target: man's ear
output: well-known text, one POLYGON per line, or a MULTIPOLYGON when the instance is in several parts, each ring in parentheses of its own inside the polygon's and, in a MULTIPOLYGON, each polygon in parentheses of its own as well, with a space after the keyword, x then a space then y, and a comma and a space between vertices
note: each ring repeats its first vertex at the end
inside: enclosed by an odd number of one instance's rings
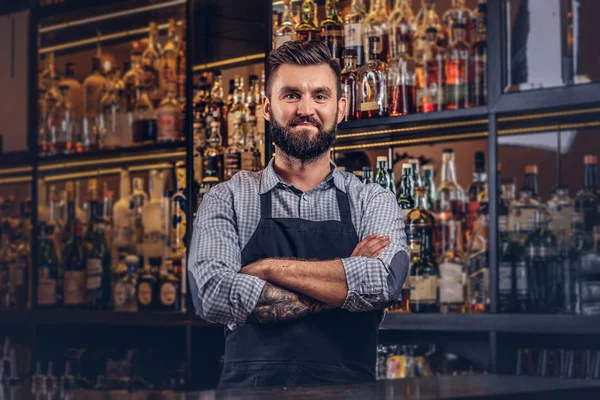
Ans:
POLYGON ((265 96, 264 95, 262 101, 262 105, 263 115, 265 120, 270 121, 271 115, 271 105, 269 99, 265 96))
POLYGON ((337 122, 338 124, 342 122, 345 116, 346 109, 347 105, 347 100, 345 97, 341 97, 338 101, 338 109, 337 122))

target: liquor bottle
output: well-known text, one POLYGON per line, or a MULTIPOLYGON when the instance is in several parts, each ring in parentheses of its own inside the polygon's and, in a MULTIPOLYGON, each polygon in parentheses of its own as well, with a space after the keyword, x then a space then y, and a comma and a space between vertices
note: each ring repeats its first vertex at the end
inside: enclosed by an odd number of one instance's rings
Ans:
MULTIPOLYGON (((419 171, 419 165, 420 163, 418 159, 409 159, 408 162, 411 166, 413 178, 413 182, 414 184, 413 188, 419 186, 423 186, 423 184, 419 171)), ((413 192, 413 198, 415 197, 413 192)))
POLYGON ((203 167, 205 178, 208 176, 216 178, 218 183, 224 180, 224 155, 225 151, 221 145, 220 126, 219 122, 213 121, 211 124, 211 134, 207 141, 208 146, 205 151, 203 158, 203 167))
POLYGON ((434 217, 426 208, 426 187, 420 186, 415 188, 416 198, 416 207, 407 214, 405 221, 407 236, 407 242, 416 243, 411 249, 412 264, 411 262, 409 281, 410 279, 410 311, 415 313, 440 312, 438 281, 439 279, 439 272, 434 259, 433 250, 433 238, 432 231, 434 223, 434 217))
POLYGON ((387 170, 389 178, 389 189, 394 195, 397 199, 396 183, 395 174, 393 169, 391 165, 387 170))
POLYGON ((255 153, 258 153, 259 160, 261 156, 260 151, 256 145, 256 141, 259 135, 257 129, 257 120, 256 116, 250 116, 248 119, 249 129, 243 141, 243 151, 241 157, 241 170, 254 171, 255 169, 254 163, 256 158, 255 153))
POLYGON ((344 117, 344 121, 354 120, 359 118, 360 114, 357 104, 357 55, 355 50, 346 49, 343 56, 344 62, 344 67, 341 73, 341 83, 342 95, 346 100, 346 107, 344 117))
POLYGON ((130 197, 130 224, 132 235, 132 251, 139 257, 141 262, 144 262, 144 245, 143 214, 142 210, 144 205, 148 202, 148 197, 144 190, 144 180, 141 178, 133 178, 132 182, 133 190, 130 197))
POLYGON ((402 166, 402 178, 401 182, 400 195, 398 198, 398 202, 399 206, 402 211, 404 217, 407 217, 408 213, 415 208, 415 203, 414 190, 415 186, 414 181, 412 167, 410 163, 404 163, 402 166))
POLYGON ((366 15, 365 5, 363 0, 352 0, 350 8, 344 19, 344 47, 346 51, 354 51, 356 55, 356 65, 360 67, 365 64, 366 55, 365 53, 364 22, 366 15))
POLYGON ((37 305, 40 307, 55 307, 57 304, 57 282, 59 267, 59 263, 55 247, 51 239, 54 232, 52 227, 41 221, 40 226, 40 240, 38 254, 38 258, 37 305))
POLYGON ((444 36, 446 42, 451 42, 456 40, 456 35, 458 32, 454 30, 457 25, 462 25, 465 30, 464 34, 465 36, 464 40, 469 44, 471 41, 471 33, 470 29, 473 19, 472 11, 465 7, 465 0, 452 0, 451 8, 446 11, 442 16, 442 24, 444 28, 444 36))
POLYGON ((467 242, 475 230, 475 222, 479 217, 480 206, 483 201, 487 202, 487 175, 485 172, 485 153, 481 152, 475 152, 474 166, 473 181, 468 189, 467 221, 467 242))
POLYGON ((282 20, 275 34, 275 41, 274 45, 276 49, 284 43, 288 41, 296 40, 296 36, 295 25, 292 19, 290 9, 291 4, 291 0, 284 0, 284 6, 282 16, 282 20))
POLYGON ((73 237, 74 231, 74 227, 76 220, 76 209, 75 200, 74 183, 70 181, 65 183, 66 201, 66 205, 67 209, 66 214, 66 220, 62 223, 62 227, 60 241, 60 248, 63 248, 67 243, 73 237))
POLYGON ((97 129, 98 119, 100 112, 100 102, 104 93, 108 87, 108 83, 106 79, 102 74, 100 68, 100 60, 97 56, 92 59, 92 73, 83 81, 83 137, 82 144, 85 148, 85 142, 89 142, 89 147, 94 148, 97 143, 97 129))
POLYGON ((157 132, 157 122, 153 107, 148 96, 145 86, 138 86, 137 93, 137 101, 133 113, 132 130, 134 143, 139 144, 146 144, 154 142, 156 140, 157 132))
POLYGON ((168 238, 164 222, 166 218, 164 214, 162 198, 164 190, 164 173, 153 170, 149 174, 149 185, 150 197, 149 201, 145 201, 141 210, 141 217, 143 236, 143 252, 144 260, 156 269, 160 266, 162 260, 168 253, 168 249, 167 242, 168 238))
POLYGON ((118 267, 119 268, 116 272, 116 280, 113 291, 113 306, 115 311, 124 312, 134 312, 138 311, 137 287, 137 270, 139 263, 139 259, 136 255, 130 254, 125 257, 123 262, 119 262, 118 267))
POLYGON ((471 61, 470 56, 471 50, 469 46, 466 42, 466 32, 464 24, 457 22, 452 26, 452 40, 446 52, 445 68, 446 88, 445 86, 446 108, 452 110, 466 108, 470 107, 469 97, 470 91, 469 85, 471 84, 472 78, 470 75, 471 61))
POLYGON ((560 310, 563 304, 561 296, 562 296, 562 269, 558 257, 558 247, 556 238, 547 228, 547 216, 542 208, 537 208, 533 214, 533 230, 528 235, 525 242, 525 260, 527 264, 527 280, 529 288, 530 306, 530 312, 539 313, 553 313, 560 310))
POLYGON ((59 86, 69 86, 69 92, 72 108, 73 118, 77 125, 75 131, 76 136, 81 134, 81 123, 83 115, 83 86, 79 81, 75 79, 74 63, 68 61, 65 65, 65 71, 63 79, 59 81, 59 86))
POLYGON ((435 243, 437 247, 436 254, 440 254, 439 268, 440 272, 440 305, 443 313, 452 312, 465 312, 465 272, 463 268, 463 260, 464 248, 462 226, 462 222, 464 218, 464 191, 456 181, 456 174, 454 158, 454 153, 452 149, 444 149, 442 159, 441 183, 436 196, 435 205, 435 243))
POLYGON ((186 217, 186 170, 184 161, 176 163, 176 179, 177 189, 171 199, 170 216, 169 220, 171 221, 170 228, 170 254, 171 258, 181 258, 185 257, 186 247, 187 215, 186 217))
POLYGON ((168 81, 166 84, 166 96, 162 101, 157 111, 157 138, 158 142, 173 142, 181 139, 182 117, 183 119, 181 107, 176 97, 176 91, 177 89, 175 81, 168 81))
POLYGON ((168 311, 178 311, 181 307, 181 289, 180 280, 173 270, 173 260, 165 260, 164 265, 163 263, 164 270, 160 278, 158 285, 158 309, 168 311))
MULTIPOLYGON (((123 121, 120 117, 122 113, 121 106, 121 102, 114 85, 109 85, 101 99, 100 104, 100 113, 98 119, 98 144, 101 149, 112 149, 120 146, 122 140, 121 135, 126 134, 126 125, 120 125, 123 121)), ((81 142, 81 148, 86 150, 86 143, 81 142)))
POLYGON ((231 141, 225 152, 224 159, 224 168, 225 180, 231 179, 235 174, 241 170, 241 158, 243 150, 243 143, 242 118, 235 118, 233 125, 233 130, 231 136, 231 141))
POLYGON ((101 218, 97 217, 95 227, 94 238, 91 249, 86 254, 86 279, 87 305, 92 309, 104 309, 109 305, 110 299, 110 285, 111 257, 110 250, 107 243, 105 235, 105 221, 101 218))
POLYGON ((511 225, 511 230, 519 233, 523 242, 527 235, 527 234, 533 230, 532 221, 533 223, 533 216, 540 206, 540 204, 537 198, 537 165, 525 165, 525 179, 524 186, 521 188, 519 200, 515 202, 511 208, 509 218, 511 225))
POLYGON ((421 0, 421 7, 415 18, 416 33, 415 34, 415 40, 423 39, 427 36, 426 30, 430 27, 435 27, 436 29, 434 42, 441 42, 437 44, 443 44, 444 40, 443 30, 440 18, 435 9, 435 0, 421 0))
POLYGON ((224 90, 221 72, 217 70, 213 72, 213 82, 210 94, 210 98, 208 106, 209 110, 208 117, 206 121, 207 127, 214 120, 220 123, 221 136, 225 138, 227 137, 228 115, 229 108, 224 99, 224 90))
POLYGON ((149 265, 145 265, 143 269, 138 274, 138 279, 136 291, 137 295, 138 311, 146 311, 155 309, 156 305, 156 300, 157 284, 155 275, 152 273, 149 265))
POLYGON ((316 15, 315 11, 316 5, 313 0, 303 0, 301 7, 301 19, 299 24, 295 26, 296 35, 297 39, 302 41, 315 40, 319 40, 320 29, 317 23, 315 23, 316 15))
POLYGON ((45 92, 49 91, 52 87, 54 83, 56 77, 55 62, 55 57, 54 52, 49 52, 44 57, 44 61, 45 67, 43 71, 39 74, 38 79, 39 89, 45 92))
POLYGON ((472 81, 470 86, 471 92, 470 102, 472 106, 484 106, 487 102, 487 31, 486 24, 487 2, 479 2, 478 8, 479 12, 477 18, 476 26, 474 31, 471 49, 472 73, 472 81))
POLYGON ((371 167, 366 166, 364 167, 363 168, 363 183, 365 184, 369 184, 373 183, 373 176, 371 167))
POLYGON ((358 101, 360 105, 360 119, 366 119, 384 117, 388 115, 387 82, 387 64, 381 61, 380 56, 380 38, 377 36, 369 37, 369 61, 362 67, 358 70, 358 101))
POLYGON ((567 244, 569 239, 571 236, 573 216, 575 209, 575 202, 568 196, 569 192, 567 186, 560 184, 562 185, 557 186, 553 192, 553 197, 545 204, 550 216, 550 222, 547 229, 552 232, 556 236, 560 246, 562 248, 567 244))
POLYGON ((243 131, 249 131, 249 116, 256 116, 257 110, 261 109, 261 103, 260 92, 259 79, 257 75, 250 75, 249 80, 249 85, 248 92, 246 96, 246 106, 247 114, 242 117, 245 122, 242 126, 243 131))
POLYGON ((398 57, 399 54, 403 53, 410 57, 413 55, 412 45, 414 40, 414 33, 416 29, 415 22, 415 17, 412 8, 412 0, 395 0, 394 7, 389 17, 390 43, 390 52, 391 58, 398 57))
POLYGON ((338 0, 326 0, 325 9, 326 17, 320 24, 321 31, 320 36, 322 41, 326 44, 330 51, 332 58, 337 59, 341 66, 342 61, 343 41, 343 36, 344 22, 338 12, 338 0))
POLYGON ((389 38, 389 16, 387 8, 387 0, 372 0, 370 10, 365 18, 364 27, 365 30, 364 34, 369 42, 371 37, 378 37, 380 45, 380 57, 383 62, 388 62, 389 56, 390 41, 389 38))
POLYGON ((384 188, 389 190, 390 184, 390 177, 388 173, 388 164, 386 156, 377 156, 377 172, 375 178, 375 182, 384 188))
POLYGON ((598 225, 600 225, 600 219, 598 213, 600 202, 597 192, 597 155, 584 155, 584 188, 577 193, 575 200, 575 212, 573 218, 574 225, 581 231, 593 238, 598 225))
POLYGON ((9 309, 11 302, 11 278, 14 273, 16 258, 16 254, 11 243, 11 223, 7 218, 2 224, 2 228, 0 234, 0 296, 0 309, 9 309))
POLYGON ((425 30, 426 34, 425 39, 417 39, 417 48, 415 52, 416 66, 416 104, 417 112, 429 112, 442 110, 444 106, 444 57, 443 52, 436 42, 437 34, 437 27, 431 26, 425 30))
POLYGON ((93 246, 96 234, 95 233, 95 227, 97 223, 98 217, 98 185, 97 179, 93 178, 88 180, 88 188, 89 200, 87 213, 87 222, 83 238, 83 244, 86 251, 90 251, 93 246))
POLYGON ((186 91, 187 68, 187 42, 186 38, 187 24, 185 19, 177 22, 179 40, 177 44, 178 49, 177 54, 177 98, 182 107, 184 113, 185 111, 186 97, 187 89, 186 91))
MULTIPOLYGON (((81 196, 80 195, 81 191, 80 189, 81 185, 81 181, 75 181, 75 215, 77 219, 81 221, 85 225, 88 220, 88 214, 87 209, 82 208, 81 196)), ((87 208, 87 203, 83 205, 87 208)))
POLYGON ((415 63, 414 58, 410 55, 408 45, 409 41, 408 34, 396 39, 396 51, 389 64, 388 83, 388 90, 389 112, 390 116, 397 116, 410 114, 415 112, 415 98, 416 94, 415 77, 415 63))
POLYGON ((178 45, 179 39, 175 19, 170 18, 168 22, 169 26, 168 31, 167 41, 162 50, 161 59, 162 57, 162 66, 160 76, 161 89, 162 93, 166 93, 168 91, 167 84, 172 83, 174 87, 170 89, 174 98, 177 99, 177 71, 178 45))
POLYGON ((37 186, 38 194, 37 217, 38 222, 42 223, 48 223, 50 219, 50 210, 48 206, 47 207, 47 202, 46 183, 44 178, 38 178, 38 182, 37 186))
POLYGON ((124 69, 126 71, 123 77, 124 87, 124 92, 122 98, 124 105, 122 111, 127 113, 128 126, 126 131, 121 136, 122 141, 121 145, 124 147, 130 147, 133 143, 133 128, 132 124, 134 119, 134 111, 136 107, 138 91, 138 87, 142 85, 144 81, 144 72, 141 66, 141 50, 138 42, 134 41, 132 46, 131 59, 130 63, 126 63, 124 69))
MULTIPOLYGON (((82 242, 83 226, 82 221, 76 220, 73 229, 73 235, 62 251, 62 267, 64 276, 63 289, 63 305, 66 307, 84 307, 86 299, 86 264, 84 252, 84 247, 82 242)), ((73 214, 70 219, 75 219, 73 214)))
POLYGON ((487 199, 480 202, 481 206, 478 209, 477 216, 473 224, 473 228, 467 240, 466 263, 466 267, 468 275, 467 280, 467 289, 468 311, 472 313, 482 313, 488 311, 490 301, 489 290, 488 234, 489 230, 489 220, 487 199))
POLYGON ((434 179, 434 169, 432 165, 425 165, 423 168, 423 172, 422 183, 427 189, 425 197, 426 197, 426 201, 427 209, 433 211, 434 209, 434 201, 436 193, 436 189, 434 179))
POLYGON ((120 198, 115 204, 113 209, 114 227, 113 225, 114 234, 114 238, 113 242, 115 253, 125 252, 129 251, 131 246, 130 205, 130 182, 129 173, 126 169, 122 169, 120 173, 120 198))
POLYGON ((149 30, 148 45, 142 55, 142 63, 144 74, 144 85, 149 99, 152 103, 153 108, 158 107, 162 97, 161 91, 160 74, 162 62, 162 52, 160 42, 158 38, 158 29, 155 22, 149 22, 149 30))
POLYGON ((233 104, 230 108, 227 115, 227 136, 222 138, 224 144, 229 145, 234 131, 234 123, 238 118, 243 121, 243 120, 248 113, 248 110, 245 104, 244 97, 244 84, 243 78, 238 76, 235 81, 235 87, 233 95, 233 104))
POLYGON ((52 145, 55 154, 68 154, 72 152, 73 148, 73 128, 74 124, 72 112, 72 105, 69 93, 69 86, 65 85, 60 87, 60 94, 59 99, 52 112, 52 118, 51 135, 52 145))

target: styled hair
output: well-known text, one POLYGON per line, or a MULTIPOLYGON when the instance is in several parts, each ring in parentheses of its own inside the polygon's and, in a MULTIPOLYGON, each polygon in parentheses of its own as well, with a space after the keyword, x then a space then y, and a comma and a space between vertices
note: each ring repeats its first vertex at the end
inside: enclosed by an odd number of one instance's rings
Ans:
POLYGON ((303 41, 296 40, 286 42, 269 54, 267 62, 266 75, 265 90, 267 98, 271 99, 271 92, 272 80, 281 65, 285 64, 302 66, 323 65, 328 65, 333 72, 336 79, 336 85, 337 99, 341 99, 341 69, 338 60, 332 57, 329 48, 322 42, 317 40, 303 41))

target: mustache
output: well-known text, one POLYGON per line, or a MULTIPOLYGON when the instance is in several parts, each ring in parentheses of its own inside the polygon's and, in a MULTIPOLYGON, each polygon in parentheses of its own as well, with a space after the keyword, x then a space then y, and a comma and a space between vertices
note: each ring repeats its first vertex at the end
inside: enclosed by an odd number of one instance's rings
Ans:
POLYGON ((311 116, 297 116, 289 120, 287 125, 291 127, 299 125, 303 123, 310 123, 314 125, 319 129, 322 129, 322 125, 320 121, 319 121, 315 118, 311 116))

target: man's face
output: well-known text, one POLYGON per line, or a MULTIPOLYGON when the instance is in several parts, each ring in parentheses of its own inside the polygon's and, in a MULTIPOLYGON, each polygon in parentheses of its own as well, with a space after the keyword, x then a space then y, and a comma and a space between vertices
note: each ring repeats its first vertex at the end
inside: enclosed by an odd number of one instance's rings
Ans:
POLYGON ((272 139, 278 148, 288 155, 301 161, 308 161, 316 158, 328 151, 335 141, 337 130, 337 125, 343 118, 347 101, 343 98, 337 101, 336 84, 336 78, 334 73, 328 65, 303 66, 291 65, 282 65, 275 74, 271 83, 271 99, 263 98, 263 110, 265 117, 270 123, 272 139))

